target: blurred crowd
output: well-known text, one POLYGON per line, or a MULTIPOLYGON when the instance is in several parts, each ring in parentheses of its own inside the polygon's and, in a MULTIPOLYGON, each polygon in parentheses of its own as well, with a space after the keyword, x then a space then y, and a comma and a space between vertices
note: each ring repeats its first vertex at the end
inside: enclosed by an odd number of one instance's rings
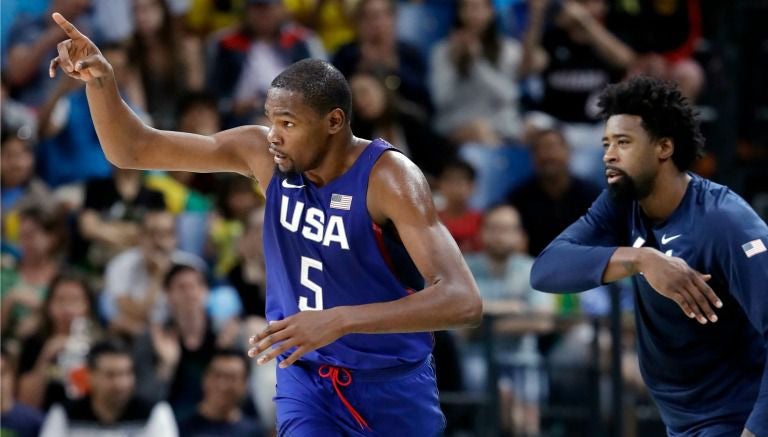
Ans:
MULTIPOLYGON (((244 354, 248 337, 265 326, 265 274, 261 235, 264 198, 256 182, 237 175, 115 169, 104 157, 91 121, 84 85, 61 74, 50 80, 47 67, 64 35, 49 16, 57 10, 97 43, 112 66, 124 100, 140 118, 155 127, 205 135, 245 124, 267 124, 262 107, 272 79, 289 64, 307 57, 328 59, 347 76, 353 93, 353 131, 358 137, 386 139, 411 158, 427 175, 443 222, 457 241, 479 285, 488 317, 507 321, 491 331, 436 332, 437 379, 443 393, 477 393, 489 384, 487 341, 493 343, 501 431, 516 436, 583 435, 573 429, 558 428, 545 408, 555 399, 578 399, 579 385, 546 371, 551 363, 588 366, 591 341, 606 349, 600 329, 586 320, 608 314, 610 292, 621 293, 621 309, 632 319, 631 291, 622 285, 574 295, 548 295, 531 289, 528 278, 533 258, 561 231, 585 212, 604 186, 600 123, 595 96, 608 84, 639 73, 673 80, 698 108, 710 149, 694 171, 735 187, 763 217, 768 216, 768 116, 768 91, 762 82, 768 73, 768 33, 758 24, 768 16, 766 2, 686 0, 11 0, 2 2, 2 142, 0 180, 2 191, 2 249, 0 286, 2 334, 2 430, 24 435, 60 435, 86 430, 138 431, 148 435, 273 435, 274 368, 254 365, 244 354)), ((444 404, 450 434, 473 433, 477 428, 462 399, 444 404)), ((634 358, 632 330, 627 328, 622 356, 625 383, 643 393, 634 358)))

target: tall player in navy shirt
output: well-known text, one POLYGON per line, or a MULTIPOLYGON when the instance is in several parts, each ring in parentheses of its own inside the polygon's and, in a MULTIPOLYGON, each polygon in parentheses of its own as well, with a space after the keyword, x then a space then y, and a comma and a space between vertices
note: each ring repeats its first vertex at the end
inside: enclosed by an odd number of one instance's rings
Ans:
POLYGON ((350 90, 342 74, 328 63, 309 59, 290 66, 273 81, 264 107, 272 127, 243 126, 208 137, 153 129, 141 123, 120 98, 111 68, 94 44, 57 13, 53 17, 70 38, 58 45, 58 55, 51 63, 51 76, 59 66, 70 76, 84 81, 95 128, 107 157, 118 167, 198 171, 232 171, 255 178, 266 191, 264 240, 267 269, 267 306, 268 328, 251 339, 251 357, 264 353, 257 361, 279 360, 276 403, 280 436, 380 435, 425 436, 441 434, 445 419, 440 411, 431 357, 432 339, 429 331, 478 324, 483 309, 475 283, 448 231, 439 223, 425 178, 415 165, 385 141, 357 139, 350 130, 350 90))
POLYGON ((639 357, 642 374, 659 408, 670 436, 768 436, 768 372, 765 365, 768 339, 768 228, 743 199, 725 187, 687 172, 704 143, 691 108, 674 86, 653 79, 640 77, 606 88, 599 101, 606 122, 603 140, 608 188, 595 202, 587 213, 555 239, 537 258, 530 278, 535 289, 552 292, 576 292, 631 276, 634 283, 639 357))

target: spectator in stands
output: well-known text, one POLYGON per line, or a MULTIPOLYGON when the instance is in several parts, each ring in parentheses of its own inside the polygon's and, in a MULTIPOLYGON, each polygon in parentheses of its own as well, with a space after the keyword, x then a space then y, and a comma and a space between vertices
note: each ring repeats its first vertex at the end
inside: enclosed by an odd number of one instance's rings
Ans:
POLYGON ((518 71, 521 65, 522 47, 517 41, 504 36, 497 27, 494 7, 491 0, 459 0, 452 30, 449 36, 437 44, 432 50, 429 83, 436 110, 435 126, 437 131, 457 144, 476 143, 491 145, 500 145, 520 137, 519 88, 517 83, 518 71))
POLYGON ((2 217, 2 237, 4 250, 12 250, 18 244, 20 211, 32 206, 43 207, 53 204, 53 199, 47 185, 34 175, 35 160, 33 146, 29 137, 29 131, 25 136, 23 128, 4 124, 0 130, 0 193, 2 217))
POLYGON ((204 262, 196 256, 177 249, 175 216, 165 210, 151 210, 144 213, 140 233, 140 244, 119 254, 109 262, 106 268, 102 308, 113 332, 134 336, 143 332, 150 323, 163 323, 168 319, 166 300, 161 290, 163 279, 173 264, 185 264, 193 266, 203 272, 205 268, 204 262))
POLYGON ((502 395, 503 423, 513 435, 530 436, 540 436, 540 424, 539 403, 542 399, 542 385, 541 358, 538 351, 536 334, 551 331, 552 322, 539 316, 555 314, 554 298, 531 288, 529 281, 533 258, 526 254, 526 236, 518 213, 512 206, 498 205, 487 210, 483 217, 482 231, 483 251, 465 257, 468 266, 477 281, 486 314, 521 316, 512 327, 499 333, 496 341, 500 351, 496 356, 501 366, 500 388, 502 395), (524 317, 537 314, 535 318, 524 317))
POLYGON ((216 278, 224 278, 229 271, 234 267, 237 261, 237 240, 242 235, 244 224, 248 217, 250 212, 263 203, 263 199, 258 192, 253 180, 239 175, 228 175, 219 181, 219 190, 217 198, 217 210, 211 219, 209 231, 209 257, 214 260, 214 271, 216 278))
POLYGON ((225 125, 229 126, 243 124, 252 120, 255 114, 263 115, 263 105, 272 80, 288 65, 305 58, 325 58, 326 54, 319 39, 309 30, 290 20, 280 0, 247 0, 244 18, 240 26, 221 36, 215 44, 215 52, 213 56, 213 70, 210 76, 210 87, 220 99, 222 107, 232 116, 225 125))
POLYGON ((17 16, 8 33, 9 41, 3 43, 3 47, 8 49, 3 55, 2 67, 4 78, 11 91, 11 95, 23 103, 36 108, 40 106, 56 84, 48 75, 50 60, 55 57, 57 44, 65 38, 65 34, 50 18, 51 13, 56 11, 67 15, 77 27, 90 33, 90 22, 86 13, 91 0, 50 0, 49 12, 38 15, 25 14, 17 16))
POLYGON ((193 414, 198 403, 204 398, 201 383, 205 369, 208 365, 217 347, 230 347, 235 343, 239 324, 228 324, 217 333, 211 319, 206 313, 206 304, 209 294, 209 290, 203 274, 203 270, 187 265, 180 264, 172 267, 165 276, 163 285, 166 291, 170 316, 168 323, 161 325, 155 325, 147 332, 137 338, 134 347, 134 354, 139 382, 138 393, 142 398, 154 401, 166 398, 173 409, 177 419, 181 423, 193 414))
POLYGON ((132 42, 131 64, 137 66, 140 74, 146 106, 154 126, 167 129, 176 127, 175 116, 179 98, 188 90, 201 90, 204 84, 204 72, 202 49, 196 40, 188 39, 174 23, 169 4, 166 0, 134 0, 133 9, 136 27, 132 42))
POLYGON ((230 0, 226 1, 214 0, 191 0, 185 18, 185 27, 196 36, 204 39, 213 33, 235 26, 241 21, 246 5, 246 0, 230 0))
MULTIPOLYGON (((523 44, 527 47, 523 59, 523 71, 527 74, 540 74, 543 88, 543 94, 537 106, 544 112, 567 124, 593 124, 599 123, 596 95, 607 85, 620 79, 636 60, 635 52, 607 29, 603 23, 607 10, 605 0, 564 0, 560 3, 547 0, 529 0, 530 20, 523 44)), ((596 144, 598 133, 585 140, 596 144)))
POLYGON ((96 316, 93 294, 82 276, 65 271, 57 276, 50 284, 50 290, 41 307, 41 322, 38 330, 22 343, 19 364, 19 400, 27 405, 46 410, 53 404, 81 395, 84 388, 82 377, 82 372, 85 366, 85 355, 91 342, 97 339, 102 334, 96 316), (65 353, 80 355, 64 357, 65 353), (66 350, 74 346, 75 350, 66 350))
MULTIPOLYGON (((245 319, 256 318, 260 320, 261 324, 266 324, 265 306, 266 292, 266 275, 263 248, 262 232, 264 221, 264 206, 251 210, 245 223, 243 232, 237 241, 238 257, 238 262, 229 272, 227 276, 227 282, 237 290, 243 309, 243 315, 245 319)), ((249 333, 258 331, 249 329, 249 333)))
POLYGON ((78 220, 79 237, 72 251, 74 260, 99 272, 118 254, 139 244, 141 232, 141 224, 144 214, 150 210, 161 210, 166 206, 162 194, 149 188, 143 180, 142 172, 138 170, 115 168, 111 178, 90 180, 86 185, 84 205, 78 220))
POLYGON ((356 6, 359 0, 340 0, 335 1, 321 0, 285 0, 285 4, 288 11, 300 22, 317 33, 327 52, 332 54, 336 52, 340 46, 351 42, 355 39, 356 28, 354 19, 356 6))
POLYGON ((48 286, 59 271, 65 250, 67 237, 62 214, 48 206, 44 208, 32 206, 20 212, 19 235, 19 244, 21 256, 18 260, 11 257, 4 257, 0 279, 0 292, 2 316, 2 331, 5 336, 23 338, 32 334, 38 325, 37 311, 48 293, 48 286))
POLYGON ((19 437, 37 437, 43 422, 43 415, 36 409, 16 402, 16 383, 17 361, 4 343, 0 349, 0 435, 19 437))
POLYGON ((202 382, 203 390, 203 398, 198 405, 195 413, 180 424, 180 433, 184 436, 194 437, 229 436, 260 437, 265 435, 262 430, 257 420, 244 414, 241 406, 246 396, 250 363, 246 356, 244 351, 233 349, 221 349, 215 351, 205 371, 202 382))
POLYGON ((480 229, 482 218, 482 212, 475 210, 469 205, 469 201, 475 189, 476 171, 469 163, 461 160, 456 160, 445 165, 440 174, 437 184, 438 190, 442 205, 437 209, 440 219, 456 241, 462 252, 472 252, 477 251, 481 248, 480 229))
MULTIPOLYGON (((147 187, 163 192, 168 210, 175 214, 180 214, 186 212, 195 212, 204 213, 210 211, 212 207, 211 200, 203 194, 203 189, 212 192, 215 182, 211 174, 199 174, 181 171, 173 171, 162 173, 156 172, 146 176, 147 187)), ((211 135, 221 130, 216 97, 206 92, 194 92, 187 94, 181 98, 178 110, 178 127, 180 131, 206 135, 211 135)))
POLYGON ((88 364, 90 392, 85 398, 66 404, 54 406, 47 415, 41 434, 42 437, 78 436, 87 435, 131 435, 139 437, 151 437, 155 436, 174 437, 178 432, 172 411, 164 401, 154 405, 146 403, 135 396, 135 384, 134 363, 127 347, 120 342, 112 340, 95 344, 88 355, 88 364))
POLYGON ((356 71, 373 71, 386 78, 387 87, 403 98, 419 106, 426 112, 431 112, 431 101, 426 83, 427 67, 418 48, 397 39, 396 18, 396 0, 360 0, 357 7, 355 18, 357 25, 357 40, 340 47, 333 59, 333 63, 349 80, 356 71))
POLYGON ((668 2, 656 2, 648 0, 639 0, 630 5, 621 1, 612 1, 608 24, 615 33, 638 53, 637 61, 631 70, 630 74, 647 74, 676 82, 684 96, 694 103, 704 86, 705 74, 700 64, 693 58, 702 36, 702 14, 700 0, 692 0, 668 2))
MULTIPOLYGON (((95 129, 92 124, 85 90, 81 82, 68 78, 61 78, 46 99, 39 112, 39 129, 40 143, 38 147, 38 172, 45 181, 53 187, 74 183, 81 183, 97 178, 108 178, 112 173, 112 168, 101 149, 95 129)), ((128 62, 128 52, 125 46, 116 43, 105 46, 101 51, 113 67, 116 81, 128 104, 139 113, 143 115, 143 98, 140 94, 140 87, 137 76, 128 62)))
POLYGON ((402 98, 394 91, 386 87, 386 78, 374 72, 366 71, 359 71, 354 73, 350 79, 350 85, 352 92, 354 116, 352 120, 352 128, 356 135, 367 138, 383 138, 399 149, 413 160, 428 176, 435 177, 446 162, 455 156, 455 151, 447 142, 432 130, 426 113, 416 105, 402 98))
POLYGON ((529 241, 528 253, 533 256, 538 255, 560 232, 585 213, 600 192, 600 187, 571 174, 569 167, 571 150, 561 131, 556 128, 541 130, 534 138, 531 147, 534 169, 534 176, 507 195, 507 202, 515 206, 520 213, 524 229, 528 231, 529 241))

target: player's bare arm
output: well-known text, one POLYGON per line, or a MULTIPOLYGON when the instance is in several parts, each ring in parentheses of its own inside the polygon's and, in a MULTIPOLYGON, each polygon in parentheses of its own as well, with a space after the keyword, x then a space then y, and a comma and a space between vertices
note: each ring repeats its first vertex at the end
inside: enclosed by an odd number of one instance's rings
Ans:
POLYGON ((52 78, 58 66, 69 76, 86 82, 86 91, 96 132, 107 157, 115 165, 122 168, 177 170, 200 172, 234 172, 258 179, 265 186, 270 179, 274 167, 273 158, 269 152, 266 137, 267 129, 259 126, 240 127, 209 136, 158 130, 145 125, 131 110, 120 96, 111 66, 102 55, 97 46, 57 12, 52 17, 70 38, 57 45, 58 56, 51 61, 49 73, 52 78))
POLYGON ((612 256, 603 275, 603 282, 612 282, 636 274, 641 273, 652 287, 659 293, 677 303, 688 318, 695 318, 700 324, 706 324, 708 320, 715 323, 718 319, 712 307, 722 308, 722 302, 707 283, 711 276, 707 274, 703 274, 691 268, 685 261, 678 257, 668 256, 653 248, 642 248, 620 247, 612 256))
POLYGON ((367 202, 372 219, 380 225, 393 224, 412 259, 428 284, 422 291, 394 301, 356 306, 341 306, 322 311, 304 311, 280 321, 272 322, 269 327, 251 339, 252 348, 249 353, 252 357, 269 350, 258 362, 265 363, 293 347, 299 348, 280 364, 286 367, 308 352, 326 345, 349 333, 390 333, 419 332, 478 325, 482 314, 482 303, 475 283, 453 239, 438 219, 426 180, 416 166, 400 154, 387 152, 380 158, 373 170, 369 184, 367 202), (280 341, 274 349, 268 350, 280 341))

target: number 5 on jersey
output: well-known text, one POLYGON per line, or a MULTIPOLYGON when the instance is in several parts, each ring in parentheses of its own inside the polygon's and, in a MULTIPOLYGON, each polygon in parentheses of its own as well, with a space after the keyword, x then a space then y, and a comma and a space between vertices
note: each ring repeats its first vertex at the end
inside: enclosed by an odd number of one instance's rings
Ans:
POLYGON ((300 280, 301 284, 313 292, 315 305, 310 307, 307 296, 299 296, 299 311, 314 311, 323 310, 323 303, 322 288, 317 284, 309 279, 309 269, 312 268, 322 271, 323 267, 322 263, 318 260, 312 258, 301 256, 301 276, 300 280))

